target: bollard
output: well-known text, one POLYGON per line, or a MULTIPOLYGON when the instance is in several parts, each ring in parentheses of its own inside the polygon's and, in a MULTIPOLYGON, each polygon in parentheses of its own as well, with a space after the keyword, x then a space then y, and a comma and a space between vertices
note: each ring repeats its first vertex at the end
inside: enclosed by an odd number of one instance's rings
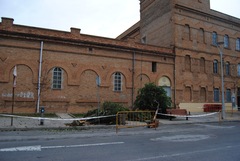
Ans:
MULTIPOLYGON (((191 115, 190 110, 188 115, 191 115)), ((186 121, 187 120, 190 118, 186 117, 186 121)))
MULTIPOLYGON (((171 115, 169 119, 171 121, 172 121, 172 117, 171 115)), ((170 111, 170 115, 172 114, 170 111)))
MULTIPOLYGON (((45 110, 44 107, 42 107, 40 108, 41 118, 45 117, 44 116, 44 114, 45 110)), ((40 119, 40 125, 44 125, 44 119, 40 119)))

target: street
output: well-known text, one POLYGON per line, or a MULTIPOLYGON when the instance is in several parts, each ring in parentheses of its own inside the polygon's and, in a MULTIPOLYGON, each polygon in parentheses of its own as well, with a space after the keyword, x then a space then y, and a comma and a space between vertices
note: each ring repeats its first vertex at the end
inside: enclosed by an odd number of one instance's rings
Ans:
POLYGON ((98 130, 94 131, 16 131, 0 132, 1 136, 13 136, 13 138, 19 138, 22 136, 26 139, 16 139, 12 141, 9 140, 0 142, 0 160, 3 161, 56 161, 76 161, 78 160, 85 161, 157 161, 161 160, 168 161, 221 161, 240 161, 240 155, 239 151, 240 147, 240 127, 239 122, 220 123, 220 126, 218 123, 198 124, 164 125, 161 125, 157 130, 144 128, 126 129, 121 129, 117 135, 113 129, 98 130), (37 139, 33 136, 39 136, 44 136, 37 139))

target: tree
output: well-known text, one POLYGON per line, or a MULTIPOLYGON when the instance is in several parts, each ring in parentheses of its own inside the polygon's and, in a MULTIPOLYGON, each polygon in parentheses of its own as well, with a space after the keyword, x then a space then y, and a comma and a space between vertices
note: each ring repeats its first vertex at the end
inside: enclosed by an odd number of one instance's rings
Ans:
POLYGON ((171 98, 167 96, 167 94, 165 90, 161 87, 157 86, 153 83, 147 83, 149 84, 145 84, 145 85, 143 88, 139 89, 138 94, 134 103, 135 107, 141 110, 157 110, 158 104, 159 106, 159 110, 164 113, 166 113, 166 109, 170 107, 171 105, 171 98))

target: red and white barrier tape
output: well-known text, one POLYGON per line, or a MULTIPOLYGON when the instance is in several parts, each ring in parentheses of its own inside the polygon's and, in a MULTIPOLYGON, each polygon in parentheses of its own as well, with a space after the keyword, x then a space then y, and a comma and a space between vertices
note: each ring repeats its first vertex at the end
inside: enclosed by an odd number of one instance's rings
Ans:
POLYGON ((26 116, 12 115, 4 114, 0 114, 0 116, 7 117, 21 118, 30 119, 41 120, 45 120, 60 121, 82 121, 86 120, 97 119, 110 117, 114 117, 117 115, 102 116, 91 117, 81 118, 73 118, 69 119, 55 118, 38 117, 30 117, 26 116))
POLYGON ((192 118, 205 117, 214 115, 219 113, 220 112, 215 112, 213 113, 204 114, 198 115, 180 115, 168 114, 158 113, 158 115, 170 116, 177 117, 182 117, 187 118, 185 117, 192 118))

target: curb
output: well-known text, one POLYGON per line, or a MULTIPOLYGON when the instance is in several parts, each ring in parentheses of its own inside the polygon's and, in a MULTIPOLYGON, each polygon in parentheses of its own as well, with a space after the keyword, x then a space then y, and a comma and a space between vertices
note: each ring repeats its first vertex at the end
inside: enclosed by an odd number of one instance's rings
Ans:
POLYGON ((20 128, 14 127, 0 128, 0 131, 29 131, 46 130, 83 130, 100 129, 108 129, 115 128, 115 125, 93 125, 91 126, 74 126, 58 127, 30 127, 20 128))

